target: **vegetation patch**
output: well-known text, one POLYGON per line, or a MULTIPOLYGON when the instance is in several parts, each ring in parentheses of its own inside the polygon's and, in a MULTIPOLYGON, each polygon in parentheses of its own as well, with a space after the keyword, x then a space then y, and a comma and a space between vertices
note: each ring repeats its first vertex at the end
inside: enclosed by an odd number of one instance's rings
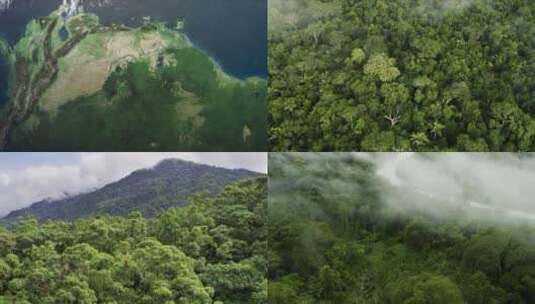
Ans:
POLYGON ((357 151, 534 151, 535 147, 535 53, 533 46, 535 2, 498 0, 381 1, 377 0, 276 0, 270 1, 269 64, 269 117, 271 150, 357 151))
POLYGON ((187 207, 166 210, 153 219, 144 218, 140 212, 133 212, 126 216, 102 216, 82 219, 72 222, 54 221, 39 224, 35 219, 25 219, 9 229, 0 228, 0 295, 0 303, 176 303, 181 304, 192 303, 205 304, 214 303, 259 304, 267 302, 266 258, 266 178, 237 183, 230 186, 218 197, 196 196, 187 207))

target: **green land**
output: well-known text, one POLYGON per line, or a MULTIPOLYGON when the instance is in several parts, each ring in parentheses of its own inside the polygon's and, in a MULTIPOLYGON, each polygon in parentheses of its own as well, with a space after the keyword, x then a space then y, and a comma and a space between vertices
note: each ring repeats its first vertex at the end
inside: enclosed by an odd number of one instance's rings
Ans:
POLYGON ((535 54, 533 40, 535 33, 535 2, 522 0, 300 0, 271 0, 269 12, 269 134, 271 150, 276 151, 492 151, 535 151, 535 54))
POLYGON ((264 79, 252 78, 241 80, 227 75, 210 57, 191 45, 185 35, 160 23, 149 23, 136 29, 119 25, 103 26, 96 15, 82 14, 65 20, 55 12, 47 17, 32 21, 28 24, 25 36, 13 47, 0 41, 0 53, 8 60, 10 68, 9 102, 0 112, 0 147, 6 150, 57 151, 127 150, 132 151, 198 150, 203 151, 248 151, 265 150, 267 143, 267 123, 266 118, 267 83, 264 79), (67 31, 67 39, 62 39, 60 31, 67 31))
POLYGON ((166 210, 154 218, 144 218, 140 212, 133 212, 127 216, 102 216, 79 219, 73 222, 61 221, 50 221, 39 223, 33 219, 22 220, 9 230, 0 227, 0 303, 40 303, 44 304, 61 303, 137 303, 142 304, 163 303, 170 304, 249 303, 258 304, 267 303, 266 253, 267 178, 238 182, 229 186, 217 197, 195 196, 188 206, 166 210))

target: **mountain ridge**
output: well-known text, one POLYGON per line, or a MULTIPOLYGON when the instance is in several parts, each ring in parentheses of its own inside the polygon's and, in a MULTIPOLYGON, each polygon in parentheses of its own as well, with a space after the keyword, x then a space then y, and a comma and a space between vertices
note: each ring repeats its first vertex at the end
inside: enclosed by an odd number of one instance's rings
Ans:
POLYGON ((103 214, 116 215, 123 215, 136 210, 140 211, 144 216, 151 217, 167 208, 185 206, 192 195, 203 191, 211 195, 215 195, 222 191, 227 185, 240 180, 263 176, 263 174, 244 169, 229 169, 177 159, 166 159, 161 161, 153 167, 136 170, 121 179, 109 183, 97 189, 58 199, 44 199, 36 202, 27 207, 12 211, 1 220, 10 221, 31 215, 41 221, 50 220, 71 220, 103 214))

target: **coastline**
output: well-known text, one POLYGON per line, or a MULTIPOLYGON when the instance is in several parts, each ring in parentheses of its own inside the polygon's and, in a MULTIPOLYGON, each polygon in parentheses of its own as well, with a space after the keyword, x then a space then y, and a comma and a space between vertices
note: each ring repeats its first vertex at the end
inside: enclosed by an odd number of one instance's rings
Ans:
MULTIPOLYGON (((6 42, 3 43, 4 53, 11 54, 9 89, 8 106, 0 107, 0 113, 3 117, 0 122, 0 149, 9 149, 10 138, 19 126, 24 126, 27 121, 36 114, 48 112, 47 103, 43 104, 43 99, 56 85, 59 78, 65 80, 64 69, 67 65, 66 61, 71 51, 80 50, 78 46, 88 47, 88 40, 96 36, 119 35, 123 32, 134 36, 140 33, 154 33, 163 44, 160 51, 167 49, 195 49, 212 62, 218 84, 222 88, 237 85, 244 88, 248 85, 261 86, 267 85, 267 80, 256 76, 239 78, 226 71, 210 52, 203 49, 195 44, 189 36, 181 29, 169 27, 163 22, 148 22, 138 27, 130 27, 119 24, 102 24, 97 14, 89 13, 82 13, 66 18, 61 13, 59 8, 47 17, 35 19, 28 23, 25 34, 15 45, 11 46, 6 42), (65 40, 59 39, 58 31, 62 28, 67 28, 68 35, 65 40)), ((132 60, 155 60, 141 48, 132 60)), ((88 51, 103 51, 102 47, 97 43, 94 50, 88 51)), ((76 98, 87 95, 82 92, 76 98)), ((65 97, 66 101, 72 101, 71 97, 65 97)), ((99 87, 94 91, 90 95, 103 88, 99 87)), ((67 92, 58 91, 56 87, 54 92, 67 92)), ((63 103, 59 100, 58 107, 63 103)), ((106 79, 111 74, 106 74, 106 79)))

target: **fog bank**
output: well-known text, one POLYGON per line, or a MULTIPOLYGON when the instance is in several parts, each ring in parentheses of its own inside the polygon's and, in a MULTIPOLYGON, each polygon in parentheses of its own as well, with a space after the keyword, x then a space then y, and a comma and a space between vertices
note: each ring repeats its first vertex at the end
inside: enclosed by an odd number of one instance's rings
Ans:
POLYGON ((291 211, 306 212, 314 218, 329 218, 328 211, 334 209, 333 213, 350 215, 375 210, 384 215, 411 216, 418 214, 426 214, 436 219, 453 220, 483 221, 494 224, 535 222, 535 154, 493 153, 280 153, 271 153, 269 159, 270 184, 269 200, 274 212, 283 215, 289 207, 291 211))
MULTIPOLYGON (((494 215, 498 213, 504 216, 535 220, 535 154, 491 153, 431 153, 427 154, 409 153, 386 153, 372 156, 371 161, 375 164, 377 175, 383 178, 398 189, 402 191, 406 190, 421 194, 423 198, 428 198, 430 211, 434 208, 432 200, 442 204, 451 204, 457 207, 465 207, 467 212, 474 212, 478 209, 482 215, 490 213, 494 215)), ((390 204, 403 204, 410 206, 411 202, 396 201, 395 197, 391 197, 385 192, 386 198, 390 204)))

